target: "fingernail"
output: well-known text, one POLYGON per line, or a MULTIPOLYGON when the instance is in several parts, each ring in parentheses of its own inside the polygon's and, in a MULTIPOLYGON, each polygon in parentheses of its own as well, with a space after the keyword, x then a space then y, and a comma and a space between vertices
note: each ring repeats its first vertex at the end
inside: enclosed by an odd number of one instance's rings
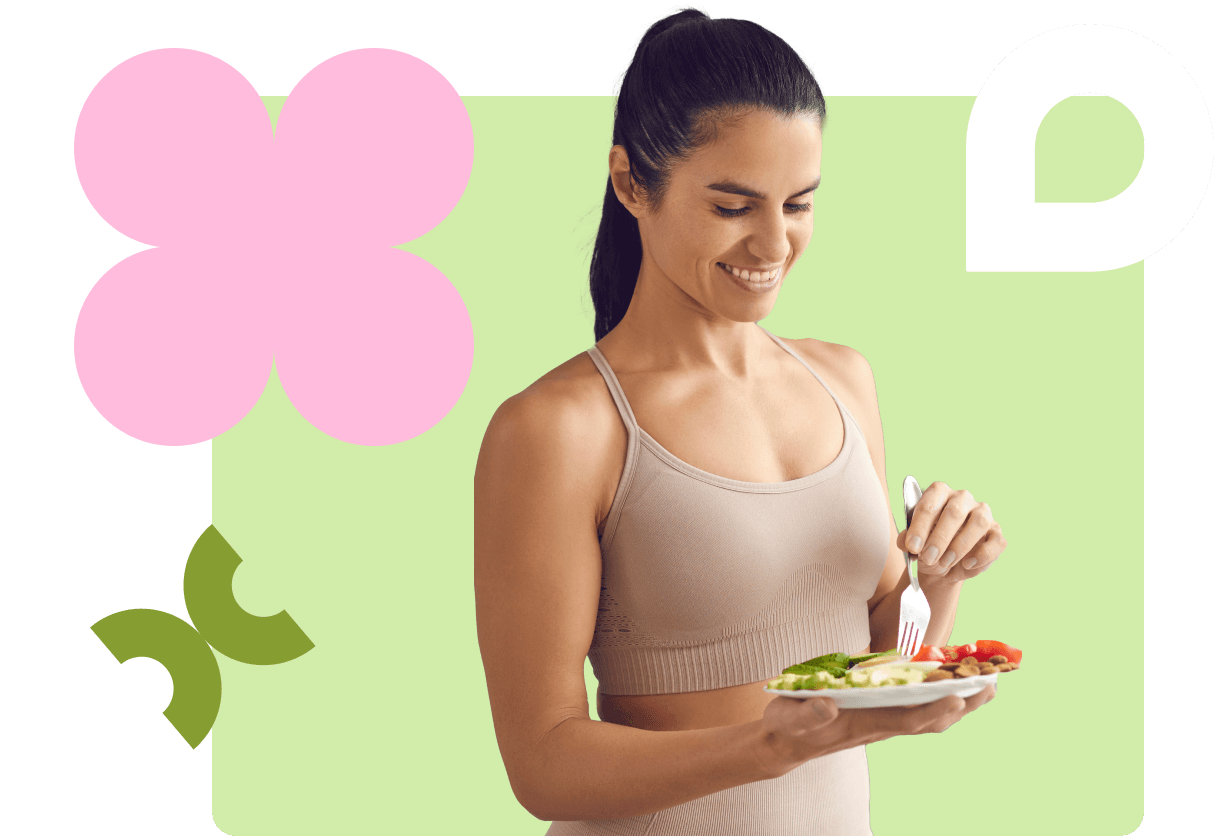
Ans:
POLYGON ((829 709, 826 707, 824 699, 816 699, 812 701, 812 711, 821 719, 827 719, 830 715, 829 709))
POLYGON ((976 557, 971 557, 966 559, 962 562, 962 566, 966 569, 972 569, 976 565, 977 561, 976 557))
POLYGON ((930 565, 935 562, 938 552, 937 547, 933 545, 927 549, 923 556, 925 561, 930 565))
POLYGON ((909 550, 917 553, 920 548, 922 544, 921 538, 916 535, 911 538, 909 545, 909 550))
POLYGON ((955 552, 951 551, 945 553, 941 566, 945 569, 949 568, 955 562, 956 558, 955 552))

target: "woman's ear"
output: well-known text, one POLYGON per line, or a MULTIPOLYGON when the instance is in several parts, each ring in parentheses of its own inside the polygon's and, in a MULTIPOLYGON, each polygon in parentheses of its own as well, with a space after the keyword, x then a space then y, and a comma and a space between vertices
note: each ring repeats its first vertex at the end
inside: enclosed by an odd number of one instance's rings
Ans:
POLYGON ((626 150, 623 146, 617 145, 611 148, 609 155, 609 169, 611 181, 617 197, 623 206, 635 217, 639 219, 646 214, 644 205, 640 197, 640 191, 631 175, 631 170, 626 150))

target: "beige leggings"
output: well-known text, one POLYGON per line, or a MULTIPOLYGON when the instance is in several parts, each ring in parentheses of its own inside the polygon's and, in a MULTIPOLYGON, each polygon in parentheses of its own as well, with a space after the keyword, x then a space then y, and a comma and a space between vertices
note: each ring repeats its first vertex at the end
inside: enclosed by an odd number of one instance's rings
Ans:
POLYGON ((584 821, 555 821, 546 832, 548 836, 872 836, 869 821, 869 776, 865 749, 861 746, 809 761, 780 778, 741 785, 650 814, 627 818, 584 821))

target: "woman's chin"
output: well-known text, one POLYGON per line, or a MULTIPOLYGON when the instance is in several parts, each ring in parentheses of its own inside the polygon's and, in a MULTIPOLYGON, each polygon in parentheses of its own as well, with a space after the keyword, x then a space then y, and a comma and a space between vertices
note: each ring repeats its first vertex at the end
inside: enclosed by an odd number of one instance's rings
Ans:
POLYGON ((759 323, 770 315, 774 307, 776 299, 776 292, 741 300, 741 303, 731 299, 732 303, 718 302, 717 311, 724 319, 739 323, 759 323))

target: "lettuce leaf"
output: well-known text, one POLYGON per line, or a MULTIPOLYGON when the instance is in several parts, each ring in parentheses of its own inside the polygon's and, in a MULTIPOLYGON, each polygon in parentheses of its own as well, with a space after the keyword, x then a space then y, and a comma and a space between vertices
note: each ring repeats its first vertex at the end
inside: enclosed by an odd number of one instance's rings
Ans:
POLYGON ((784 669, 783 673, 808 674, 818 670, 825 670, 835 677, 842 676, 846 670, 851 657, 845 653, 832 653, 823 655, 784 669))

